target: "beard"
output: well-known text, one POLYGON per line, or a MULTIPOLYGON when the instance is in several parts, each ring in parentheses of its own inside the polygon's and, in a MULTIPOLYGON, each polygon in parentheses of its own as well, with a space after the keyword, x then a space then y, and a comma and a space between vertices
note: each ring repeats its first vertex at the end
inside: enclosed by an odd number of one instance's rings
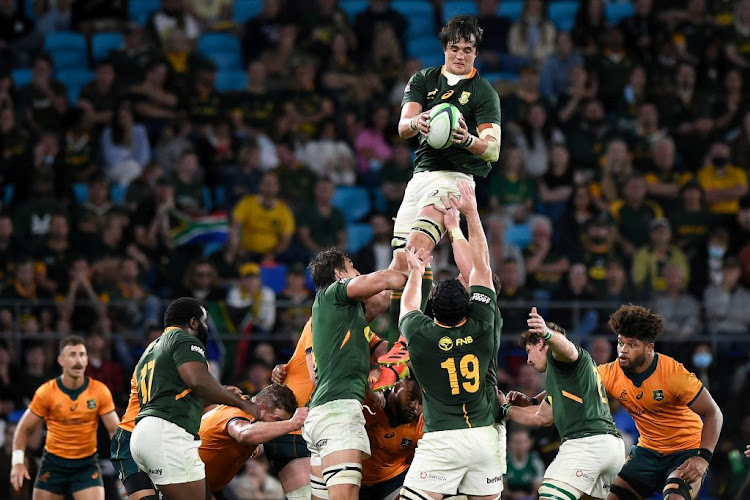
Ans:
POLYGON ((203 345, 205 347, 207 346, 208 338, 208 328, 202 324, 198 327, 198 328, 196 336, 198 339, 203 345))
POLYGON ((626 367, 622 367, 623 371, 632 372, 636 369, 640 367, 645 363, 646 359, 646 353, 638 357, 631 362, 630 361, 626 367))

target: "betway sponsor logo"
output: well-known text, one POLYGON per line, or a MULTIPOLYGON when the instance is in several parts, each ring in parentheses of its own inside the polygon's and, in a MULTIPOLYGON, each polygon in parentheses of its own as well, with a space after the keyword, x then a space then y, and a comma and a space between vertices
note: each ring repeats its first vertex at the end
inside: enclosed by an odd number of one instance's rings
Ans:
POLYGON ((491 298, 481 293, 476 292, 471 296, 470 301, 476 301, 481 302, 489 305, 491 298))
POLYGON ((502 476, 495 476, 497 477, 487 478, 486 477, 487 484, 496 484, 494 483, 502 482, 502 476))
POLYGON ((191 345, 191 351, 200 353, 204 358, 205 356, 205 350, 200 347, 196 345, 191 345))

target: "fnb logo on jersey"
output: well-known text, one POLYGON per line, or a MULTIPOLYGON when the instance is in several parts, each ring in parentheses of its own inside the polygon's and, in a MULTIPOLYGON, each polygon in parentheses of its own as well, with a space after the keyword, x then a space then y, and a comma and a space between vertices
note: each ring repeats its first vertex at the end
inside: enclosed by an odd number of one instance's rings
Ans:
POLYGON ((476 301, 481 302, 489 305, 491 298, 481 293, 475 292, 472 296, 470 300, 471 301, 476 301))
POLYGON ((453 347, 453 342, 451 338, 446 336, 445 336, 440 339, 439 340, 438 345, 440 349, 444 351, 448 351, 452 349, 453 347))
POLYGON ((473 343, 473 338, 470 336, 466 336, 468 337, 460 338, 456 339, 456 346, 468 345, 469 344, 473 343))
POLYGON ((196 345, 191 345, 191 351, 200 353, 204 358, 205 356, 205 351, 200 347, 196 345))

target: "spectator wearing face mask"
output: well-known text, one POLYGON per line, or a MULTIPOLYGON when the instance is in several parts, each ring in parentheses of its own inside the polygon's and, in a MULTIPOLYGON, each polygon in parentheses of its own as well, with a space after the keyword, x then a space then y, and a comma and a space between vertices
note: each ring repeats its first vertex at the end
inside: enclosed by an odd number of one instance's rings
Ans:
POLYGON ((698 173, 698 181, 705 192, 710 211, 716 216, 718 223, 732 228, 734 223, 734 215, 739 211, 739 201, 748 191, 748 180, 746 172, 739 167, 730 164, 730 148, 726 143, 718 142, 711 147, 707 163, 698 173))

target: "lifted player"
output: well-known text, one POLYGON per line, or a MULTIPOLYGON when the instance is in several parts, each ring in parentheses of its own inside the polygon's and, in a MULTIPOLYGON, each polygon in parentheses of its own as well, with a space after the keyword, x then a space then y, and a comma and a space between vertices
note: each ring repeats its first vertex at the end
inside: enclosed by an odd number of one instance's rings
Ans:
POLYGON ((654 351, 654 341, 664 331, 661 317, 640 306, 626 305, 619 308, 610 318, 609 325, 617 335, 618 360, 598 367, 608 395, 620 401, 634 419, 640 437, 611 488, 608 500, 634 500, 648 497, 655 491, 661 490, 665 500, 690 500, 697 497, 710 462, 722 427, 723 415, 711 395, 696 376, 685 369, 683 365, 672 358, 654 351))

